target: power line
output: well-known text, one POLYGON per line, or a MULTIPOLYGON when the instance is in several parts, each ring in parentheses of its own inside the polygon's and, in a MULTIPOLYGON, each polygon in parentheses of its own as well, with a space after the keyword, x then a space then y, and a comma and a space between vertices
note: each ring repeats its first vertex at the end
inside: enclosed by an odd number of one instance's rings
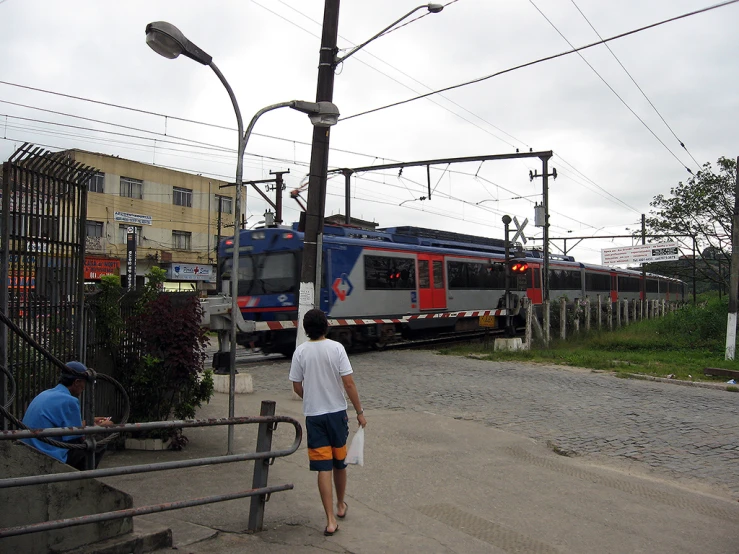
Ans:
MULTIPOLYGON (((594 67, 587 60, 580 51, 574 50, 583 61, 621 102, 671 155, 677 160, 679 164, 687 170, 691 174, 693 173, 680 159, 633 109, 629 105, 594 67)), ((574 49, 574 46, 548 17, 543 12, 532 0, 528 0, 531 4, 554 29, 570 47, 574 49)))
MULTIPOLYGON (((471 115, 489 126, 519 143, 529 148, 528 144, 495 125, 448 97, 440 94, 443 99, 471 115)), ((429 100, 437 106, 506 144, 514 149, 516 145, 474 122, 457 113, 440 103, 430 99, 429 100)), ((370 56, 427 89, 432 91, 432 88, 395 66, 373 54, 367 50, 363 50, 360 55, 370 56)), ((367 63, 360 58, 354 58, 360 63, 416 94, 420 94, 418 91, 379 69, 367 63)), ((274 11, 252 0, 253 3, 311 35, 317 37, 315 34, 274 11)), ((282 0, 277 0, 282 4, 308 20, 318 25, 322 24, 282 0)), ((356 46, 353 42, 340 35, 338 35, 352 46, 356 46)), ((423 17, 431 13, 427 12, 423 17)))
MULTIPOLYGON (((692 154, 687 148, 683 142, 677 135, 647 95, 642 89, 631 74, 626 68, 610 47, 609 45, 604 43, 604 45, 618 63, 647 101, 673 135, 680 145, 688 154, 699 168, 701 170, 701 166, 692 154)), ((575 0, 571 0, 572 3, 598 37, 599 39, 603 40, 603 38, 576 3, 575 0)))
POLYGON ((628 36, 675 21, 723 7, 739 2, 739 0, 728 0, 721 3, 677 16, 629 31, 577 48, 514 66, 489 75, 440 89, 421 95, 361 112, 341 118, 340 121, 346 120, 405 104, 434 95, 484 81, 520 69, 549 61, 602 44, 628 36))

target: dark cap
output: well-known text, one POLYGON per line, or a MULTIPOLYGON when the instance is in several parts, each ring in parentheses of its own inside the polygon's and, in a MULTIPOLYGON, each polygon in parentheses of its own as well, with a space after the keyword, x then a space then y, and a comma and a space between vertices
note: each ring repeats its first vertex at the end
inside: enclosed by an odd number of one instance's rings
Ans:
POLYGON ((72 371, 64 372, 68 375, 73 376, 77 378, 85 378, 87 374, 87 367, 82 363, 78 361, 70 361, 65 364, 66 367, 72 371))

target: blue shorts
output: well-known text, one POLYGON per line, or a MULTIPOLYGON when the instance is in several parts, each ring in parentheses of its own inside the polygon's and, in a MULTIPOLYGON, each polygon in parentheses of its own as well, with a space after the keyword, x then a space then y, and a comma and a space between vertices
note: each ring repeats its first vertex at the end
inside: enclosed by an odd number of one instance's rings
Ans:
POLYGON ((347 454, 348 424, 348 416, 346 410, 314 416, 306 416, 306 425, 310 471, 330 471, 334 469, 346 469, 345 459, 347 454))

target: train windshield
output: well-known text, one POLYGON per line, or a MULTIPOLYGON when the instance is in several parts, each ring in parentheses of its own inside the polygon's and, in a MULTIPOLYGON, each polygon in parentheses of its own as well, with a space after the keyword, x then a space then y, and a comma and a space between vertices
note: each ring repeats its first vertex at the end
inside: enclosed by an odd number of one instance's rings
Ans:
MULTIPOLYGON (((264 254, 242 255, 239 260, 239 296, 249 296, 271 294, 292 293, 296 292, 297 282, 297 271, 298 267, 296 253, 292 252, 277 252, 264 254)), ((226 258, 223 265, 223 275, 230 275, 232 266, 232 258, 226 258)))

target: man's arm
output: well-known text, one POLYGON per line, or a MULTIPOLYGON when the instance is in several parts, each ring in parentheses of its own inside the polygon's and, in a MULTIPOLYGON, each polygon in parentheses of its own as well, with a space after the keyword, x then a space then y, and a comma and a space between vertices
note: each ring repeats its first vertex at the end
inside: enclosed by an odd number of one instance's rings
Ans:
POLYGON ((304 391, 302 382, 292 382, 293 390, 302 400, 304 391))
POLYGON ((357 419, 360 426, 365 427, 367 423, 363 413, 356 385, 351 374, 342 376, 342 380, 344 388, 357 414, 357 419))

